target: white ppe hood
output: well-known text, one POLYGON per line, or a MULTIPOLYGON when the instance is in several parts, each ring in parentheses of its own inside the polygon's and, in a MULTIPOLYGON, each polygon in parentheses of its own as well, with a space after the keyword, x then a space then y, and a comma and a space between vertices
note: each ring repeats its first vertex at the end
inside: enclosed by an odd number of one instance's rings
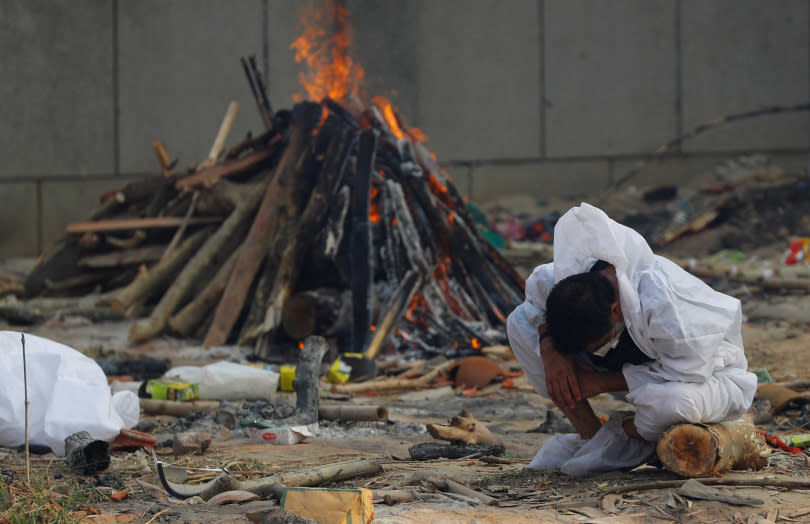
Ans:
POLYGON ((623 369, 631 394, 635 386, 652 379, 656 382, 671 381, 703 383, 719 370, 729 367, 746 370, 741 333, 741 306, 739 300, 720 293, 667 259, 654 254, 642 236, 635 231, 614 221, 596 207, 584 203, 564 213, 555 227, 554 262, 537 267, 526 282, 526 312, 530 322, 536 325, 542 323, 546 300, 553 285, 568 276, 588 271, 597 260, 604 260, 615 266, 618 280, 620 300, 626 326, 634 343, 655 362, 635 366, 628 364, 623 369))

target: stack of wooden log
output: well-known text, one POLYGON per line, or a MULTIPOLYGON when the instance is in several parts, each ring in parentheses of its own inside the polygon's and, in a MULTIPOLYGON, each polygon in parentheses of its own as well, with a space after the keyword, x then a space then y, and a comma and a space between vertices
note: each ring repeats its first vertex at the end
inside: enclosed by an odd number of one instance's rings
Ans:
POLYGON ((131 343, 139 343, 166 332, 203 338, 207 347, 233 342, 255 344, 257 355, 270 358, 277 344, 295 344, 312 334, 339 338, 341 351, 360 351, 374 357, 382 347, 440 352, 503 343, 505 317, 523 298, 522 279, 477 230, 460 194, 419 139, 419 132, 410 132, 390 106, 356 100, 304 102, 287 111, 272 112, 264 97, 256 96, 267 131, 257 137, 249 137, 225 153, 223 146, 236 106, 230 108, 208 160, 179 174, 161 142, 154 145, 163 172, 133 182, 104 196, 88 222, 69 224, 66 236, 29 276, 24 286, 28 297, 97 294, 115 311, 138 320, 130 330, 131 343))

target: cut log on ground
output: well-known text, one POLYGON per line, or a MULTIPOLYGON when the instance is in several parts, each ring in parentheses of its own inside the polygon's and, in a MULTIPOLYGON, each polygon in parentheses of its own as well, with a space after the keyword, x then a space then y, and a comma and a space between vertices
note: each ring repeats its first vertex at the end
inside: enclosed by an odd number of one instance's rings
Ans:
POLYGON ((494 437, 485 425, 475 418, 471 414, 468 410, 463 410, 456 416, 451 417, 449 421, 449 425, 429 424, 426 426, 429 433, 436 439, 445 440, 457 445, 501 445, 502 442, 494 437))
POLYGON ((323 337, 311 336, 306 339, 296 367, 296 376, 293 382, 293 387, 296 393, 296 407, 292 415, 284 420, 284 424, 308 424, 317 422, 319 410, 320 376, 321 362, 328 349, 328 343, 323 337))
POLYGON ((718 476, 732 469, 760 469, 765 466, 771 450, 752 422, 746 418, 733 421, 710 424, 683 424, 672 427, 663 434, 657 445, 657 454, 662 464, 667 470, 686 477, 718 476))

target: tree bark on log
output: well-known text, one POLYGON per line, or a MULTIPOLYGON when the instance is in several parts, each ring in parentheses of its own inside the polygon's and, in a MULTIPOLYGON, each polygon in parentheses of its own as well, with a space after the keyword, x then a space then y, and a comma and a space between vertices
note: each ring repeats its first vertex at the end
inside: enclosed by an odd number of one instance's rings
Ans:
POLYGON ((311 336, 306 339, 303 350, 301 351, 296 369, 296 377, 293 381, 293 387, 296 393, 296 407, 292 415, 284 419, 284 424, 308 424, 317 422, 319 410, 320 376, 321 362, 328 349, 328 343, 323 337, 311 336))
POLYGON ((98 268, 103 268, 118 267, 127 265, 147 263, 159 260, 166 248, 162 245, 150 245, 137 248, 120 251, 115 251, 103 254, 86 256, 79 259, 77 263, 77 267, 98 268))
POLYGON ((187 238, 173 251, 171 255, 146 272, 140 273, 131 284, 118 292, 112 301, 112 310, 122 314, 133 306, 146 300, 175 273, 180 270, 202 244, 210 233, 211 229, 201 229, 187 238))
POLYGON ((709 424, 682 424, 674 426, 664 433, 657 444, 657 455, 666 469, 680 475, 688 477, 718 476, 732 469, 760 469, 767 464, 767 458, 771 451, 764 439, 750 420, 744 418, 739 420, 709 424))
MULTIPOLYGON (((290 232, 299 219, 300 212, 315 183, 316 177, 312 174, 320 172, 326 145, 323 128, 327 126, 331 119, 319 123, 324 110, 320 105, 308 103, 296 106, 293 118, 294 133, 299 134, 302 146, 291 168, 285 171, 279 182, 283 188, 277 211, 274 217, 277 223, 273 237, 266 255, 260 276, 255 287, 245 323, 241 331, 240 343, 252 342, 261 332, 261 324, 264 318, 269 297, 285 246, 290 237, 290 232)), ((260 356, 269 356, 269 345, 259 342, 255 353, 260 356)))
POLYGON ((240 252, 244 249, 245 242, 241 247, 232 253, 226 262, 220 267, 215 276, 195 298, 169 319, 169 326, 176 332, 185 336, 190 336, 222 297, 228 279, 231 275, 240 252))
POLYGON ((375 130, 367 130, 360 135, 356 174, 352 191, 351 258, 352 262, 351 283, 353 308, 352 341, 352 352, 362 353, 366 345, 371 319, 371 291, 373 284, 373 273, 371 236, 369 218, 371 174, 374 168, 374 164, 378 134, 375 130))
POLYGON ((329 203, 328 199, 335 191, 342 178, 349 152, 354 142, 354 130, 348 127, 344 127, 335 132, 326 153, 327 161, 319 175, 318 180, 298 221, 289 230, 290 239, 277 238, 276 242, 286 244, 275 275, 272 289, 269 295, 265 317, 260 329, 261 333, 267 333, 275 329, 281 324, 283 307, 296 283, 301 266, 301 259, 309 248, 313 237, 322 227, 329 203))
POLYGON ((303 119, 294 127, 290 140, 278 164, 244 244, 244 248, 231 275, 222 298, 217 307, 212 324, 202 346, 209 347, 224 344, 229 336, 238 317, 243 309, 251 286, 278 229, 281 210, 279 208, 286 189, 291 186, 291 181, 301 174, 297 172, 302 154, 306 154, 307 148, 310 138, 309 119, 303 119))
POLYGON ((265 180, 262 186, 262 191, 258 191, 238 206, 214 234, 210 236, 202 247, 185 266, 177 278, 161 299, 148 318, 137 323, 132 326, 129 337, 132 344, 147 340, 160 333, 166 326, 169 318, 184 299, 188 291, 193 287, 215 259, 222 254, 222 250, 225 245, 244 224, 254 215, 269 180, 265 180))

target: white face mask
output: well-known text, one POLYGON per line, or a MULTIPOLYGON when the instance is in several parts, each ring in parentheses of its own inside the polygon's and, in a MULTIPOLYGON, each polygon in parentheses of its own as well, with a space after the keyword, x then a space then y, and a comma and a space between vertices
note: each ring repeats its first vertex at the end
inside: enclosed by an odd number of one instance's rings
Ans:
POLYGON ((612 349, 618 344, 621 334, 625 327, 623 320, 613 324, 612 332, 613 336, 612 335, 612 339, 591 354, 596 356, 603 357, 612 349))

